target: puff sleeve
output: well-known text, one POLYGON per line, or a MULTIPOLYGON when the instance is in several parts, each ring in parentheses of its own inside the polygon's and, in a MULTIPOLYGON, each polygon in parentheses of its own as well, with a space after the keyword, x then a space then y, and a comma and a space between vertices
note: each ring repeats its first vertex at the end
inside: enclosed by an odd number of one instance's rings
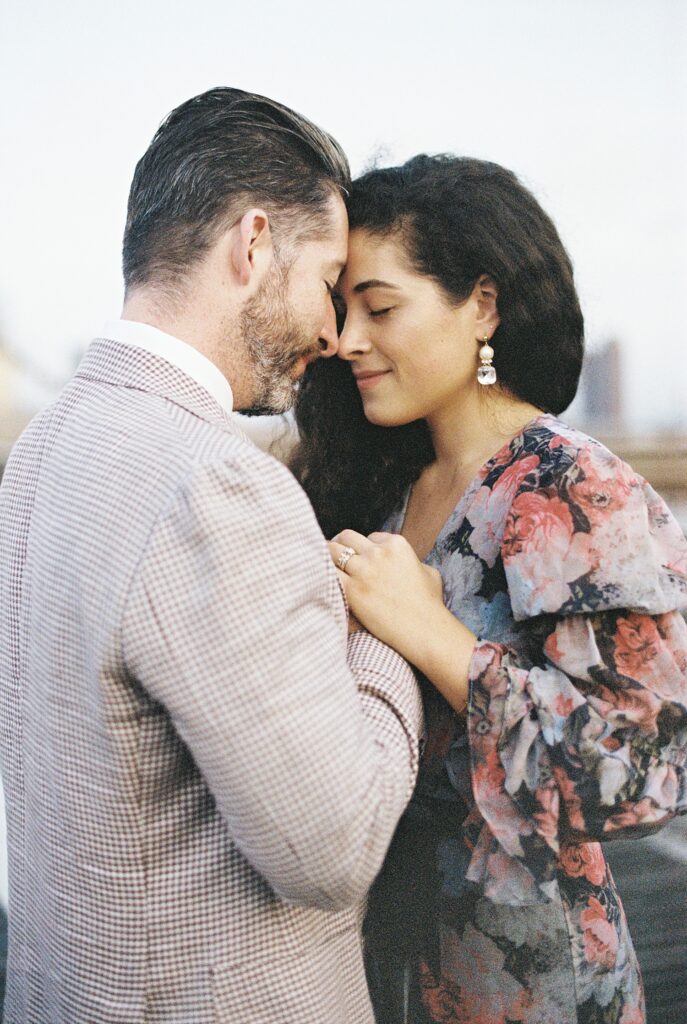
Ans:
POLYGON ((681 613, 687 609, 687 545, 680 529, 660 497, 622 461, 592 441, 586 447, 552 463, 559 471, 544 469, 521 480, 505 518, 499 547, 513 614, 535 641, 526 652, 502 643, 480 642, 471 662, 468 728, 474 798, 495 843, 474 857, 469 874, 499 876, 495 862, 501 848, 519 861, 546 892, 562 843, 645 834, 687 808, 687 625, 681 613))

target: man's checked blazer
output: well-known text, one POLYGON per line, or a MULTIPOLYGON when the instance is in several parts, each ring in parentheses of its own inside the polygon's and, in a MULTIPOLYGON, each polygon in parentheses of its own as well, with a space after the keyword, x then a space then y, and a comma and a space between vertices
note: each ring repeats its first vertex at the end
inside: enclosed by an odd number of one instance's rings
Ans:
POLYGON ((5 1024, 367 1024, 373 1020, 364 980, 359 929, 363 901, 413 787, 422 710, 414 678, 402 658, 365 633, 347 640, 345 611, 336 576, 308 501, 286 469, 249 443, 207 391, 169 362, 132 347, 103 339, 94 342, 62 396, 29 426, 13 452, 0 491, 0 671, 2 770, 8 809, 10 893, 9 968, 5 1024))

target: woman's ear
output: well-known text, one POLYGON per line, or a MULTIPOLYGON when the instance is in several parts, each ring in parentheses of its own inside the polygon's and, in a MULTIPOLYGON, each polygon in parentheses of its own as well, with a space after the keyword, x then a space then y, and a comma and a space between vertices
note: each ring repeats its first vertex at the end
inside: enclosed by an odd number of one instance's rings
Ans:
POLYGON ((476 325, 479 338, 491 337, 500 323, 500 318, 497 305, 498 289, 494 279, 484 273, 477 281, 473 290, 473 297, 477 304, 476 325))

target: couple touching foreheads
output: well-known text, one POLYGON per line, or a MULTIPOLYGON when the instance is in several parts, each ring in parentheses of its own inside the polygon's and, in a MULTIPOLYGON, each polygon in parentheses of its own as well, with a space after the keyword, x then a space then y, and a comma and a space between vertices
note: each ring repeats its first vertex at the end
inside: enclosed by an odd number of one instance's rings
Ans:
POLYGON ((220 87, 186 102, 166 118, 134 172, 124 240, 124 314, 92 343, 70 383, 18 440, 0 490, 0 665, 3 772, 9 819, 10 921, 7 1023, 388 1024, 431 1022, 641 1022, 642 984, 620 902, 597 839, 652 830, 685 807, 687 551, 679 528, 651 487, 605 448, 557 418, 574 397, 582 359, 583 325, 570 262, 548 215, 508 169, 475 159, 425 156, 351 180, 338 143, 298 114, 264 97, 220 87), (247 441, 231 410, 280 413, 295 403, 300 439, 289 470, 247 441))

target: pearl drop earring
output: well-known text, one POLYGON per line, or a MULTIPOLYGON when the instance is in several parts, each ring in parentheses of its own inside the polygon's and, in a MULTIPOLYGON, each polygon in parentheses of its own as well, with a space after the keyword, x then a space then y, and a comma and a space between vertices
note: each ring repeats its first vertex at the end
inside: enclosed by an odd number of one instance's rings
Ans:
POLYGON ((494 349, 490 346, 488 336, 485 336, 484 342, 479 351, 480 364, 477 369, 477 379, 480 384, 485 386, 492 385, 497 381, 497 377, 496 370, 492 363, 494 355, 494 349))

